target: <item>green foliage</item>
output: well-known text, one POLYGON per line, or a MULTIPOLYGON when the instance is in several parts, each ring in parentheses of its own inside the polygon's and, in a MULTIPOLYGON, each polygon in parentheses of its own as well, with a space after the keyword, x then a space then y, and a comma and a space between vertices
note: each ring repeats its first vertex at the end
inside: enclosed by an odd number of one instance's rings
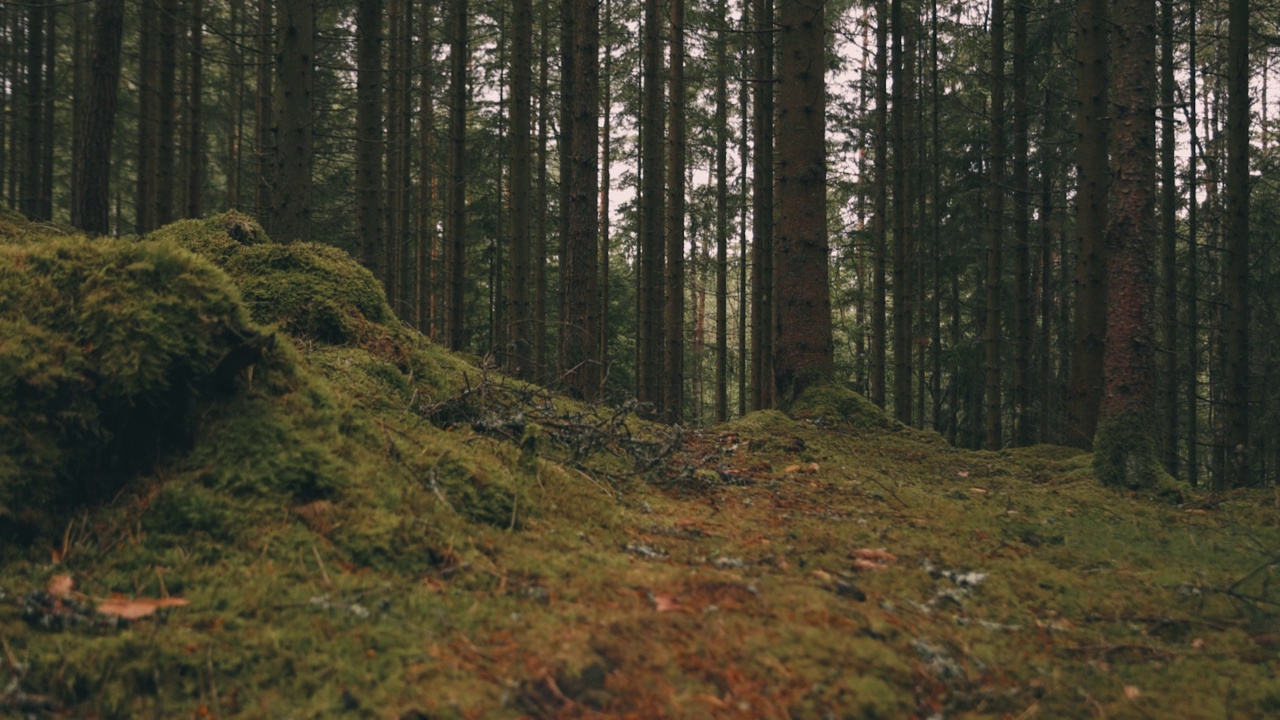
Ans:
POLYGON ((830 382, 806 388, 787 410, 798 419, 823 419, 826 423, 846 425, 862 429, 890 429, 900 426, 886 412, 860 394, 837 383, 830 382))
POLYGON ((1115 488, 1135 490, 1150 490, 1180 499, 1181 493, 1178 484, 1163 468, 1157 455, 1150 420, 1135 414, 1129 413, 1111 417, 1100 422, 1094 441, 1093 470, 1098 480, 1104 485, 1115 488))

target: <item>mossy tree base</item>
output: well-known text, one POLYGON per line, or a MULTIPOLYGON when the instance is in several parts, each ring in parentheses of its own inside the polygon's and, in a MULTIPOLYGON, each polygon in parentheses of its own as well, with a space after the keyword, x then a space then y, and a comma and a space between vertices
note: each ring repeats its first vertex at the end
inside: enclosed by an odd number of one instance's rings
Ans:
POLYGON ((1160 463, 1150 421, 1135 413, 1126 413, 1102 420, 1095 436, 1093 466, 1096 477, 1105 486, 1135 490, 1158 490, 1163 492, 1176 486, 1176 481, 1168 474, 1160 463))

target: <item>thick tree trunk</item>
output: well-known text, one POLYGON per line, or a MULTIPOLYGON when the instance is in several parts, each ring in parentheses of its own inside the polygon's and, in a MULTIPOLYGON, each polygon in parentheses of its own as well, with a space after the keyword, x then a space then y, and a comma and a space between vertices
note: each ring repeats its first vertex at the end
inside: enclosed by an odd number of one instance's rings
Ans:
POLYGON ((874 159, 875 173, 874 180, 872 222, 873 250, 873 293, 871 355, 871 401, 884 408, 886 397, 886 348, 887 340, 886 317, 887 310, 886 285, 888 199, 889 170, 888 163, 888 103, 887 80, 890 61, 888 50, 888 32, 890 21, 887 12, 886 0, 876 0, 876 40, 877 44, 875 82, 874 159))
POLYGON ((258 14, 257 43, 258 67, 256 79, 255 124, 255 142, 256 178, 254 202, 256 212, 263 221, 267 219, 274 193, 273 188, 274 179, 273 166, 274 150, 272 130, 274 122, 273 64, 267 60, 273 56, 274 20, 272 9, 272 0, 258 0, 258 14))
POLYGON ((204 84, 203 62, 204 58, 203 33, 204 13, 203 0, 190 0, 190 59, 187 104, 188 115, 186 140, 184 144, 184 151, 187 157, 185 182, 186 192, 185 217, 197 218, 203 216, 204 162, 205 149, 203 100, 204 84))
POLYGON ((157 146, 156 203, 155 225, 161 226, 172 222, 175 218, 175 191, 177 186, 176 165, 177 160, 175 122, 178 117, 176 80, 177 70, 177 28, 178 0, 160 0, 159 16, 158 83, 156 116, 157 120, 156 135, 152 140, 157 146))
POLYGON ((788 289, 778 300, 776 330, 776 398, 785 404, 797 398, 806 387, 830 379, 834 364, 829 286, 826 187, 825 113, 826 106, 824 18, 825 0, 788 0, 780 8, 778 137, 786 140, 778 142, 778 219, 775 286, 788 289))
POLYGON ((1031 352, 1034 315, 1031 293, 1030 236, 1029 141, 1027 29, 1028 0, 1014 0, 1013 75, 1013 112, 1014 130, 1012 163, 1014 199, 1014 275, 1015 285, 1014 324, 1015 330, 1014 365, 1013 446, 1026 446, 1033 442, 1033 424, 1031 414, 1031 352))
POLYGON ((1161 446, 1164 465, 1171 474, 1177 475, 1178 455, 1178 360, 1177 247, 1176 127, 1174 118, 1176 85, 1174 69, 1174 32, 1173 3, 1162 1, 1160 22, 1161 132, 1161 191, 1160 204, 1162 260, 1162 329, 1161 378, 1163 401, 1163 437, 1161 446))
MULTIPOLYGON (((546 308, 547 286, 546 270, 548 245, 547 202, 538 202, 535 207, 534 218, 535 233, 532 264, 534 268, 533 309, 533 343, 535 378, 545 375, 548 369, 547 348, 546 308)), ((539 7, 539 54, 538 107, 537 172, 535 198, 547 199, 548 98, 551 94, 549 88, 549 0, 541 0, 539 7)))
POLYGON ((664 97, 662 79, 660 4, 657 0, 644 0, 642 55, 643 89, 640 138, 641 212, 640 222, 640 273, 638 277, 637 298, 640 313, 638 333, 637 394, 640 402, 650 404, 655 413, 660 412, 663 400, 661 370, 664 348, 664 329, 662 321, 662 299, 664 295, 664 190, 663 137, 664 97))
POLYGON ((225 204, 228 209, 238 208, 241 203, 241 170, 243 127, 243 106, 245 82, 245 70, 240 38, 246 26, 244 14, 244 0, 229 0, 229 32, 238 40, 227 44, 229 83, 227 102, 229 117, 226 139, 225 158, 225 204))
POLYGON ((79 163, 81 170, 73 197, 72 218, 76 226, 90 234, 105 234, 109 229, 109 188, 112 141, 115 120, 123 34, 124 0, 97 0, 94 21, 94 38, 88 99, 79 132, 81 157, 79 163))
POLYGON ((1161 471, 1156 453, 1153 423, 1155 419, 1154 255, 1155 121, 1155 3, 1113 1, 1113 48, 1111 157, 1114 174, 1106 234, 1108 256, 1107 331, 1103 361, 1105 384, 1094 458, 1095 473, 1104 484, 1122 487, 1138 487, 1154 484, 1161 471))
POLYGON ((27 27, 25 41, 26 52, 23 85, 24 101, 23 160, 21 175, 21 189, 19 207, 21 213, 31 219, 39 220, 41 207, 43 144, 44 135, 42 125, 44 116, 42 109, 45 99, 44 80, 46 5, 51 5, 51 0, 37 0, 26 6, 27 27))
POLYGON ((1079 0, 1076 11, 1077 39, 1077 183, 1076 206, 1077 257, 1076 286, 1068 392, 1068 416, 1065 443, 1072 446, 1089 449, 1093 442, 1102 395, 1103 373, 1102 360, 1107 324, 1107 247, 1104 241, 1110 172, 1108 162, 1108 21, 1107 0, 1079 0))
POLYGON ((716 230, 716 264, 715 317, 716 335, 715 358, 715 421, 719 423, 728 420, 728 365, 727 289, 728 272, 727 251, 729 226, 728 209, 728 115, 727 76, 730 70, 727 64, 727 31, 728 22, 727 6, 724 0, 717 0, 717 17, 724 18, 724 24, 718 29, 715 40, 714 54, 717 71, 715 93, 715 170, 716 192, 715 226, 716 230))

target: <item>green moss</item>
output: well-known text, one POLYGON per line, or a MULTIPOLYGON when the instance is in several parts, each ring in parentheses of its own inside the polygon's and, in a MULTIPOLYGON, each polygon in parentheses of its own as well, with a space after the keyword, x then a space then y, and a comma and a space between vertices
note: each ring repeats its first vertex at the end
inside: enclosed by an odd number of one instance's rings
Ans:
POLYGON ((793 417, 854 427, 860 429, 890 429, 899 426, 885 411, 854 391, 835 383, 808 386, 787 410, 793 417))
POLYGON ((1151 424, 1147 418, 1128 412, 1105 419, 1100 423, 1094 440, 1093 471, 1098 480, 1106 486, 1136 490, 1154 490, 1162 494, 1167 493, 1179 494, 1178 485, 1163 468, 1157 455, 1151 424))

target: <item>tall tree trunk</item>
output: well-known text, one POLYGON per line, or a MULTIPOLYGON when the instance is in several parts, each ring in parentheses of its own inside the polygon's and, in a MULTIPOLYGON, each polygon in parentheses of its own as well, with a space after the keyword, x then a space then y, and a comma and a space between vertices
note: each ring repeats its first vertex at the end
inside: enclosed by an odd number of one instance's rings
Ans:
POLYGON ((112 148, 121 60, 124 14, 124 0, 95 0, 94 37, 89 92, 81 124, 79 128, 81 157, 79 163, 81 170, 73 197, 72 217, 76 226, 91 234, 105 234, 109 229, 109 188, 112 148))
POLYGON ((274 154, 274 189, 272 205, 267 216, 269 232, 277 242, 309 241, 311 237, 311 204, 313 149, 314 21, 315 6, 313 0, 280 0, 277 5, 277 43, 274 109, 275 129, 273 134, 274 154))
MULTIPOLYGON (((1198 486, 1199 460, 1198 400, 1200 367, 1200 339, 1198 297, 1198 186, 1197 158, 1198 154, 1197 72, 1188 72, 1188 97, 1187 112, 1189 139, 1188 178, 1188 199, 1187 292, 1186 324, 1188 329, 1187 354, 1187 376, 1185 406, 1187 421, 1187 480, 1194 487, 1198 486)), ((1188 11, 1188 67, 1198 68, 1196 25, 1197 7, 1196 0, 1190 0, 1188 11)))
MULTIPOLYGON (((739 245, 738 312, 738 416, 746 416, 748 409, 748 298, 747 294, 748 274, 747 214, 749 205, 748 184, 749 147, 750 99, 750 80, 744 72, 739 84, 738 98, 740 115, 739 150, 739 245)), ((739 51, 739 66, 745 68, 749 65, 751 44, 748 38, 752 26, 749 14, 750 3, 742 2, 740 23, 743 34, 739 51)))
POLYGON ((599 217, 600 251, 599 258, 599 359, 602 368, 608 368, 610 363, 608 347, 610 339, 609 324, 611 231, 611 174, 613 118, 613 60, 612 37, 614 30, 611 1, 604 0, 603 32, 607 37, 603 50, 602 111, 604 115, 602 124, 599 217))
POLYGON ((532 316, 530 300, 531 250, 531 207, 532 132, 531 111, 533 54, 532 45, 533 24, 531 0, 516 0, 513 4, 513 30, 512 85, 510 114, 511 160, 511 190, 510 232, 511 256, 508 295, 510 321, 508 370, 522 380, 534 380, 532 342, 532 316))
POLYGON ((1226 204, 1229 225, 1226 246, 1224 327, 1225 343, 1225 445, 1230 456, 1219 489, 1251 485, 1250 456, 1249 277, 1249 204, 1250 198, 1249 157, 1250 152, 1249 43, 1249 0, 1228 0, 1227 83, 1228 87, 1226 204))
POLYGON ((178 0, 160 0, 159 16, 158 87, 156 116, 157 120, 156 135, 153 141, 157 146, 156 205, 155 223, 158 227, 172 222, 175 218, 176 162, 175 121, 178 117, 176 80, 177 70, 177 28, 178 0))
POLYGON ((383 55, 383 0, 360 0, 356 10, 357 62, 356 92, 357 96, 356 119, 356 181, 357 193, 356 216, 359 254, 363 262, 388 290, 383 228, 383 135, 382 131, 383 55))
POLYGON ((568 387, 580 398, 594 398, 599 394, 600 371, 598 353, 598 279, 597 275, 598 235, 596 204, 598 188, 599 46, 599 8, 595 0, 567 0, 562 6, 562 36, 566 41, 562 46, 562 131, 561 164, 566 204, 563 210, 562 301, 560 341, 560 369, 568 387))
POLYGON ((256 101, 255 106, 255 158, 256 162, 255 209, 260 219, 265 220, 273 197, 273 167, 274 149, 272 131, 274 124, 273 64, 271 60, 274 50, 274 18, 272 10, 272 0, 258 0, 256 101))
POLYGON ((27 21, 26 40, 25 76, 23 85, 25 126, 23 133, 23 159, 19 211, 30 219, 40 220, 42 180, 43 105, 45 100, 44 83, 44 54, 46 6, 52 4, 50 0, 37 0, 26 6, 27 21))
POLYGON ((683 422, 684 394, 685 225, 685 173, 686 167, 684 52, 684 0, 670 0, 670 41, 668 133, 668 194, 666 228, 666 299, 664 311, 665 338, 664 371, 664 403, 667 421, 674 424, 683 422))
POLYGON ((54 188, 53 184, 56 131, 55 114, 56 99, 59 95, 56 80, 56 70, 59 47, 57 36, 58 5, 50 0, 47 10, 44 67, 44 92, 41 103, 40 174, 39 217, 45 220, 53 220, 54 188))
POLYGON ((1077 268, 1068 393, 1068 416, 1065 443, 1074 447, 1089 448, 1093 443, 1102 396, 1103 376, 1102 360, 1107 324, 1107 247, 1103 235, 1108 221, 1108 199, 1110 171, 1108 161, 1108 17, 1107 0, 1080 0, 1076 7, 1077 55, 1077 191, 1076 196, 1077 268))
POLYGON ((1163 351, 1160 355, 1163 402, 1163 436, 1161 445, 1163 462, 1169 472, 1176 475, 1178 460, 1178 377, 1177 256, 1176 251, 1177 227, 1176 146, 1174 50, 1174 23, 1172 2, 1162 2, 1160 23, 1161 127, 1161 187, 1160 210, 1161 219, 1162 273, 1163 351))
POLYGON ((1155 417, 1154 356, 1154 274, 1152 264, 1154 254, 1155 120, 1155 2, 1113 2, 1113 48, 1111 157, 1114 174, 1106 234, 1108 255, 1107 334, 1103 361, 1105 385, 1094 455, 1094 471, 1104 484, 1121 487, 1136 487, 1154 484, 1160 471, 1153 429, 1155 417))
POLYGON ((417 256, 415 287, 415 326, 422 332, 434 338, 434 320, 436 313, 435 296, 436 249, 435 240, 434 188, 435 174, 433 169, 435 124, 434 115, 434 79, 433 5, 424 4, 419 22, 418 62, 420 82, 420 96, 418 145, 419 163, 418 167, 416 232, 417 256))
POLYGON ((1031 353, 1034 310, 1031 294, 1030 236, 1029 141, 1027 29, 1028 0, 1014 0, 1013 75, 1013 114, 1014 128, 1013 148, 1014 232, 1015 252, 1014 265, 1015 285, 1014 322, 1015 328, 1013 442, 1015 446, 1032 445, 1034 428, 1031 413, 1031 353))
POLYGON ((990 158, 987 221, 986 323, 984 329, 985 365, 985 443, 988 450, 999 450, 1003 444, 1001 385, 1002 294, 1003 217, 1006 152, 1005 148, 1004 83, 1005 70, 1004 47, 1005 24, 1003 0, 991 0, 991 97, 990 158))
POLYGON ((753 187, 752 308, 752 362, 753 410, 773 407, 775 386, 774 349, 774 202, 774 0, 753 0, 756 40, 753 67, 755 86, 753 112, 753 187))
POLYGON ((400 119, 404 94, 400 69, 405 64, 399 40, 403 30, 408 3, 404 0, 388 0, 386 6, 388 19, 385 38, 382 43, 385 47, 384 69, 380 72, 381 108, 385 107, 385 117, 379 118, 386 163, 380 171, 378 192, 380 196, 379 207, 382 213, 379 249, 382 255, 378 263, 382 271, 380 275, 389 302, 398 316, 404 313, 399 301, 400 277, 403 270, 400 219, 400 168, 405 159, 400 119))
MULTIPOLYGON (((547 202, 538 202, 535 207, 534 220, 535 231, 533 254, 534 277, 533 300, 534 361, 535 377, 543 375, 547 372, 547 309, 546 305, 547 289, 546 267, 547 266, 547 202)), ((550 35, 549 0, 541 0, 539 4, 539 54, 538 107, 537 172, 535 197, 541 200, 547 199, 548 101, 550 96, 549 83, 549 39, 550 35)))
POLYGON ((637 290, 640 319, 638 331, 638 400, 651 405, 655 413, 660 412, 663 400, 661 370, 664 349, 662 316, 664 291, 664 190, 663 137, 664 97, 662 81, 661 28, 658 0, 644 0, 642 60, 643 86, 640 139, 641 165, 640 271, 637 290))
POLYGON ((203 34, 204 13, 203 0, 190 0, 190 68, 189 72, 187 136, 185 144, 187 175, 185 179, 187 204, 185 210, 185 217, 197 218, 203 216, 204 154, 205 150, 203 116, 203 61, 204 57, 203 34))
POLYGON ((825 120, 826 98, 825 75, 825 0, 789 0, 780 6, 778 138, 786 138, 778 143, 778 226, 776 254, 776 286, 788 289, 778 300, 776 330, 776 398, 785 404, 795 399, 807 387, 831 378, 834 362, 828 272, 829 249, 827 232, 825 120))
POLYGON ((245 82, 244 58, 240 39, 246 26, 244 14, 244 0, 230 0, 228 29, 235 41, 227 43, 229 83, 227 102, 229 120, 226 138, 225 159, 225 203, 227 208, 234 209, 241 206, 241 170, 244 117, 243 105, 245 82))
POLYGON ((892 26, 891 44, 893 85, 891 111, 892 136, 894 159, 893 174, 893 331, 894 391, 893 402, 895 419, 905 424, 911 425, 911 354, 910 329, 911 282, 908 264, 909 260, 908 217, 912 211, 907 179, 910 153, 906 136, 906 128, 909 100, 907 89, 909 83, 903 47, 905 23, 901 0, 892 0, 890 9, 892 26))
POLYGON ((887 234, 889 169, 888 160, 888 105, 887 80, 890 61, 888 50, 888 32, 890 21, 885 0, 876 0, 876 40, 877 46, 875 80, 874 159, 875 169, 872 220, 873 252, 873 297, 871 354, 871 399, 878 406, 885 407, 886 355, 887 334, 886 325, 887 302, 886 293, 887 234))
POLYGON ((715 358, 715 421, 720 424, 728 419, 728 355, 727 296, 728 268, 727 251, 729 226, 728 209, 728 99, 727 77, 729 70, 727 63, 727 36, 729 20, 725 0, 717 0, 716 17, 724 19, 717 31, 714 46, 716 72, 715 103, 715 165, 716 199, 715 219, 716 233, 716 264, 715 317, 716 335, 715 358))
MULTIPOLYGON (((73 9, 72 50, 72 102, 70 186, 73 194, 78 191, 83 156, 80 145, 81 139, 79 130, 83 122, 87 95, 90 81, 91 35, 88 3, 77 3, 73 9)), ((0 189, 3 185, 4 151, 4 93, 0 90, 0 189)), ((0 29, 5 28, 4 13, 0 11, 0 29)), ((0 41, 0 58, 7 50, 0 41)), ((70 205, 75 206, 76 202, 72 197, 70 205)), ((77 225, 74 216, 71 224, 77 225)))
POLYGON ((449 348, 460 351, 466 346, 465 307, 466 192, 466 148, 468 33, 467 0, 453 0, 451 26, 450 118, 449 195, 449 213, 447 230, 446 273, 449 348))
POLYGON ((932 296, 932 333, 930 346, 933 384, 932 408, 933 428, 937 432, 942 430, 942 344, 941 340, 942 314, 941 218, 944 210, 941 189, 942 161, 939 116, 938 5, 938 0, 931 0, 930 58, 932 151, 931 156, 932 184, 931 191, 933 206, 931 216, 931 247, 933 278, 932 296))
POLYGON ((141 234, 156 229, 156 218, 159 119, 158 114, 159 65, 159 39, 158 6, 155 0, 143 0, 140 15, 139 47, 137 143, 135 201, 135 232, 141 234))

